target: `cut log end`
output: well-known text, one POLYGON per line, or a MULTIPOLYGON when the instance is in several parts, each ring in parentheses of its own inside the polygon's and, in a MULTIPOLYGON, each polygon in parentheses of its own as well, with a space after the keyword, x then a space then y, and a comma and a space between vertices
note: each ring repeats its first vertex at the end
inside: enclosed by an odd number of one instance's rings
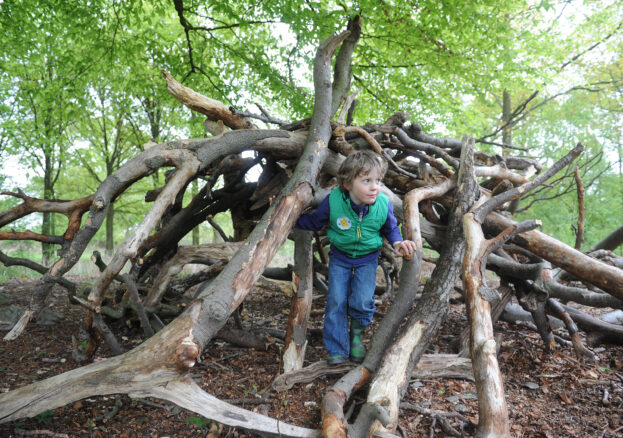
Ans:
POLYGON ((182 373, 189 371, 195 364, 200 352, 199 344, 194 341, 188 339, 181 342, 181 344, 177 347, 176 352, 176 368, 182 373))

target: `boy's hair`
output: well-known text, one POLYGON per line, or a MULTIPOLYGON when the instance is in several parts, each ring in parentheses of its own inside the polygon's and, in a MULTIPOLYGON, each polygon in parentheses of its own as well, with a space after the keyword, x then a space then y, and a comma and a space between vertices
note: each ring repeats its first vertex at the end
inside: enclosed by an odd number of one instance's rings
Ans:
POLYGON ((360 175, 366 175, 375 170, 377 170, 382 180, 387 169, 387 162, 380 156, 376 153, 369 150, 361 150, 353 153, 346 158, 339 168, 337 177, 340 190, 344 192, 348 191, 345 187, 345 183, 351 182, 360 175))

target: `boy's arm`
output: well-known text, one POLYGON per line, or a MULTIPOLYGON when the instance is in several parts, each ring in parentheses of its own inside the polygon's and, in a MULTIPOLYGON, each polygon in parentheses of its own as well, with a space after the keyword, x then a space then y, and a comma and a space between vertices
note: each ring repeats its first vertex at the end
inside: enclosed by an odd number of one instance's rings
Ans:
POLYGON ((396 253, 400 256, 410 256, 416 249, 415 243, 409 240, 403 240, 398 227, 396 218, 393 213, 393 204, 389 201, 388 210, 388 216, 385 223, 381 229, 381 233, 392 245, 396 253))
POLYGON ((329 196, 326 196, 315 211, 307 214, 301 215, 295 224, 295 228, 312 231, 318 231, 329 222, 329 196))

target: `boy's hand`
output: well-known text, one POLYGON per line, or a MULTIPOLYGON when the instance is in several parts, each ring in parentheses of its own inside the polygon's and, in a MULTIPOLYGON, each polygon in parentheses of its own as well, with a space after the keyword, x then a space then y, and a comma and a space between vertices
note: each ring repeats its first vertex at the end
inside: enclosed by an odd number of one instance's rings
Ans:
POLYGON ((413 241, 407 240, 398 242, 394 242, 393 246, 396 253, 399 256, 410 257, 416 250, 416 245, 413 241))

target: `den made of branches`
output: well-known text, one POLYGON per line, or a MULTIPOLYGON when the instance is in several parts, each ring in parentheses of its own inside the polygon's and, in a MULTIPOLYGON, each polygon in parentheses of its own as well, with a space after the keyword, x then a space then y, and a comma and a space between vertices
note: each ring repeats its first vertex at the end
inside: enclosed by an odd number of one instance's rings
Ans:
MULTIPOLYGON (((4 194, 22 199, 21 205, 0 213, 0 227, 32 213, 57 212, 70 218, 65 234, 57 236, 13 231, 0 231, 1 240, 33 240, 57 245, 58 256, 50 267, 0 254, 2 264, 26 266, 41 274, 28 308, 4 338, 4 344, 26 335, 31 321, 42 318, 51 289, 56 283, 67 289, 75 305, 84 307, 85 340, 75 345, 73 359, 86 365, 0 395, 0 422, 29 417, 94 395, 121 394, 164 399, 220 423, 270 436, 305 437, 342 437, 395 436, 401 400, 411 374, 446 317, 451 293, 460 281, 470 327, 460 334, 465 355, 470 357, 478 394, 479 413, 476 437, 510 437, 510 426, 492 325, 513 295, 532 317, 547 350, 557 348, 556 340, 583 360, 592 360, 591 350, 580 340, 579 329, 589 333, 596 344, 605 339, 621 343, 623 329, 564 306, 568 300, 591 306, 623 307, 623 261, 609 252, 622 243, 619 235, 608 236, 591 254, 578 251, 538 231, 539 221, 515 222, 509 209, 512 202, 548 181, 583 152, 583 145, 562 145, 569 153, 543 172, 539 163, 527 158, 488 155, 478 150, 478 143, 467 136, 461 140, 428 136, 408 114, 398 112, 389 119, 354 127, 351 122, 357 95, 350 88, 350 62, 360 34, 360 22, 354 19, 344 33, 330 37, 318 46, 314 67, 315 98, 312 119, 283 121, 269 115, 236 110, 186 87, 165 71, 163 76, 173 97, 207 119, 208 138, 180 140, 153 145, 121 166, 90 195, 70 201, 48 201, 32 198, 22 191, 4 194), (382 187, 393 204, 405 238, 414 241, 418 251, 409 259, 399 260, 388 246, 379 262, 386 280, 384 298, 392 302, 371 340, 364 362, 357 366, 344 367, 344 376, 328 389, 322 401, 321 422, 313 429, 296 426, 223 402, 192 381, 191 374, 205 347, 224 327, 262 276, 291 280, 293 292, 283 351, 283 373, 273 381, 274 390, 286 391, 306 375, 322 373, 324 362, 303 368, 307 342, 307 326, 314 288, 324 290, 327 281, 326 234, 292 230, 297 218, 334 188, 337 169, 346 156, 360 149, 371 149, 389 163, 382 187), (102 272, 85 295, 64 275, 76 264, 119 195, 158 169, 167 169, 165 186, 145 196, 152 206, 133 234, 117 247, 110 261, 92 256, 102 272), (235 231, 235 242, 181 247, 180 239, 201 223, 224 211, 230 211, 235 231), (124 351, 109 326, 112 319, 138 319, 146 340, 132 350, 124 351), (280 247, 289 237, 295 241, 293 269, 267 268, 280 247), (344 409, 355 390, 366 387, 367 403, 347 421, 344 409), (425 281, 421 272, 425 245, 439 253, 432 275, 425 281), (546 315, 552 315, 564 321, 570 342, 554 336, 546 315), (198 291, 183 312, 170 301, 199 283, 198 291), (188 263, 202 263, 206 269, 178 281, 175 276, 188 263), (185 208, 181 199, 194 180, 204 185, 185 208), (100 344, 106 343, 117 356, 92 363, 100 344), (258 164, 262 170, 257 182, 248 182, 247 173, 258 164), (499 289, 488 284, 488 270, 501 278, 499 289), (275 128, 257 129, 256 120, 275 128), (255 152, 250 159, 242 155, 246 150, 255 152)), ((244 341, 247 336, 239 331, 235 341, 244 341)))

